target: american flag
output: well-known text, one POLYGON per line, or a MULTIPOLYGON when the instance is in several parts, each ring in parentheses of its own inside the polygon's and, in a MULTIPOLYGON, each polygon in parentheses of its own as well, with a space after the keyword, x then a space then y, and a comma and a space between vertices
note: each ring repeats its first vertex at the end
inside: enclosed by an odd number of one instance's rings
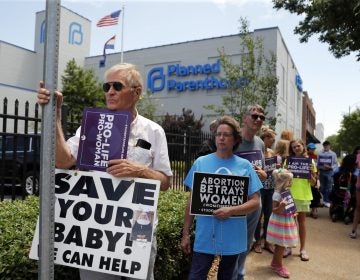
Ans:
POLYGON ((119 22, 118 21, 121 10, 118 10, 100 19, 97 23, 97 27, 101 27, 115 25, 119 22))

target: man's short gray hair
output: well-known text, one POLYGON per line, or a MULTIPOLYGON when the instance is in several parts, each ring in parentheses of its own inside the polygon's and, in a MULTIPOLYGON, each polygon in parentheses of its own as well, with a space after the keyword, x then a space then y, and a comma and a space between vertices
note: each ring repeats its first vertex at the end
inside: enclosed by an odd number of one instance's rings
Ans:
POLYGON ((106 71, 104 75, 105 79, 110 73, 114 73, 123 71, 127 72, 127 73, 126 77, 130 87, 139 87, 143 88, 143 80, 141 74, 134 64, 126 63, 120 63, 122 64, 117 64, 111 67, 106 71))
POLYGON ((248 114, 250 114, 254 112, 260 112, 264 114, 265 114, 265 110, 264 109, 261 105, 257 104, 251 104, 253 105, 248 105, 245 113, 248 114))

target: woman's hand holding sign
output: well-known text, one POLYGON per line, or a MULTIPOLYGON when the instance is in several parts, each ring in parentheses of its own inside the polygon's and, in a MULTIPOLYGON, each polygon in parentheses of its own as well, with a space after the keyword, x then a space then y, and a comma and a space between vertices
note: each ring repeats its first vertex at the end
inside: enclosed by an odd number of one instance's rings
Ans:
POLYGON ((220 208, 214 211, 213 214, 215 217, 221 220, 227 219, 228 218, 232 216, 232 208, 234 207, 223 207, 221 208, 220 208))

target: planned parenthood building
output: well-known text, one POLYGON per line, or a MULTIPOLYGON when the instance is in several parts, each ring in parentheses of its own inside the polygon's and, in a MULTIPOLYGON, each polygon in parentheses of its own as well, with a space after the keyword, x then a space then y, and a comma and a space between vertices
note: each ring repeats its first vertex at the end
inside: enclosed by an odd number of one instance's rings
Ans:
MULTIPOLYGON (((144 78, 144 93, 149 89, 157 107, 156 115, 175 114, 182 115, 182 108, 191 109, 195 114, 197 118, 202 115, 207 124, 216 117, 212 111, 206 110, 204 106, 213 104, 222 105, 222 97, 226 92, 226 85, 223 81, 224 74, 219 59, 218 49, 222 49, 230 56, 233 63, 240 60, 240 37, 236 34, 231 35, 184 42, 175 42, 171 44, 127 51, 123 55, 123 61, 137 65, 144 78)), ((36 14, 36 18, 34 51, 0 41, 0 98, 8 97, 10 102, 16 98, 21 101, 28 100, 35 103, 37 83, 42 79, 44 48, 44 34, 45 12, 41 11, 36 14)), ((254 30, 253 37, 263 37, 264 54, 274 53, 277 57, 276 74, 279 80, 276 106, 269 111, 269 116, 278 116, 276 130, 279 135, 282 130, 286 128, 292 129, 299 138, 301 134, 302 104, 302 89, 300 76, 279 29, 275 27, 254 30)), ((68 61, 74 58, 79 66, 93 70, 101 82, 106 69, 121 61, 121 53, 108 54, 106 58, 106 67, 100 67, 100 62, 103 58, 102 54, 97 56, 89 56, 91 28, 91 21, 62 6, 61 13, 58 85, 61 89, 61 77, 68 61)))

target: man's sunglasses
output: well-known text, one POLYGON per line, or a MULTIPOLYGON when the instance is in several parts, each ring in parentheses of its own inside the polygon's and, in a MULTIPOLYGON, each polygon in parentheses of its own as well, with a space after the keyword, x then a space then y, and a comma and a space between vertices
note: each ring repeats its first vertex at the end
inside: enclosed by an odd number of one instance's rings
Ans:
POLYGON ((108 92, 110 90, 111 86, 112 86, 114 90, 119 91, 120 91, 124 88, 126 87, 120 82, 106 82, 108 83, 103 83, 103 90, 104 92, 108 92))
POLYGON ((251 118, 255 121, 259 119, 262 121, 266 120, 265 119, 265 116, 261 115, 253 114, 251 114, 251 118))

